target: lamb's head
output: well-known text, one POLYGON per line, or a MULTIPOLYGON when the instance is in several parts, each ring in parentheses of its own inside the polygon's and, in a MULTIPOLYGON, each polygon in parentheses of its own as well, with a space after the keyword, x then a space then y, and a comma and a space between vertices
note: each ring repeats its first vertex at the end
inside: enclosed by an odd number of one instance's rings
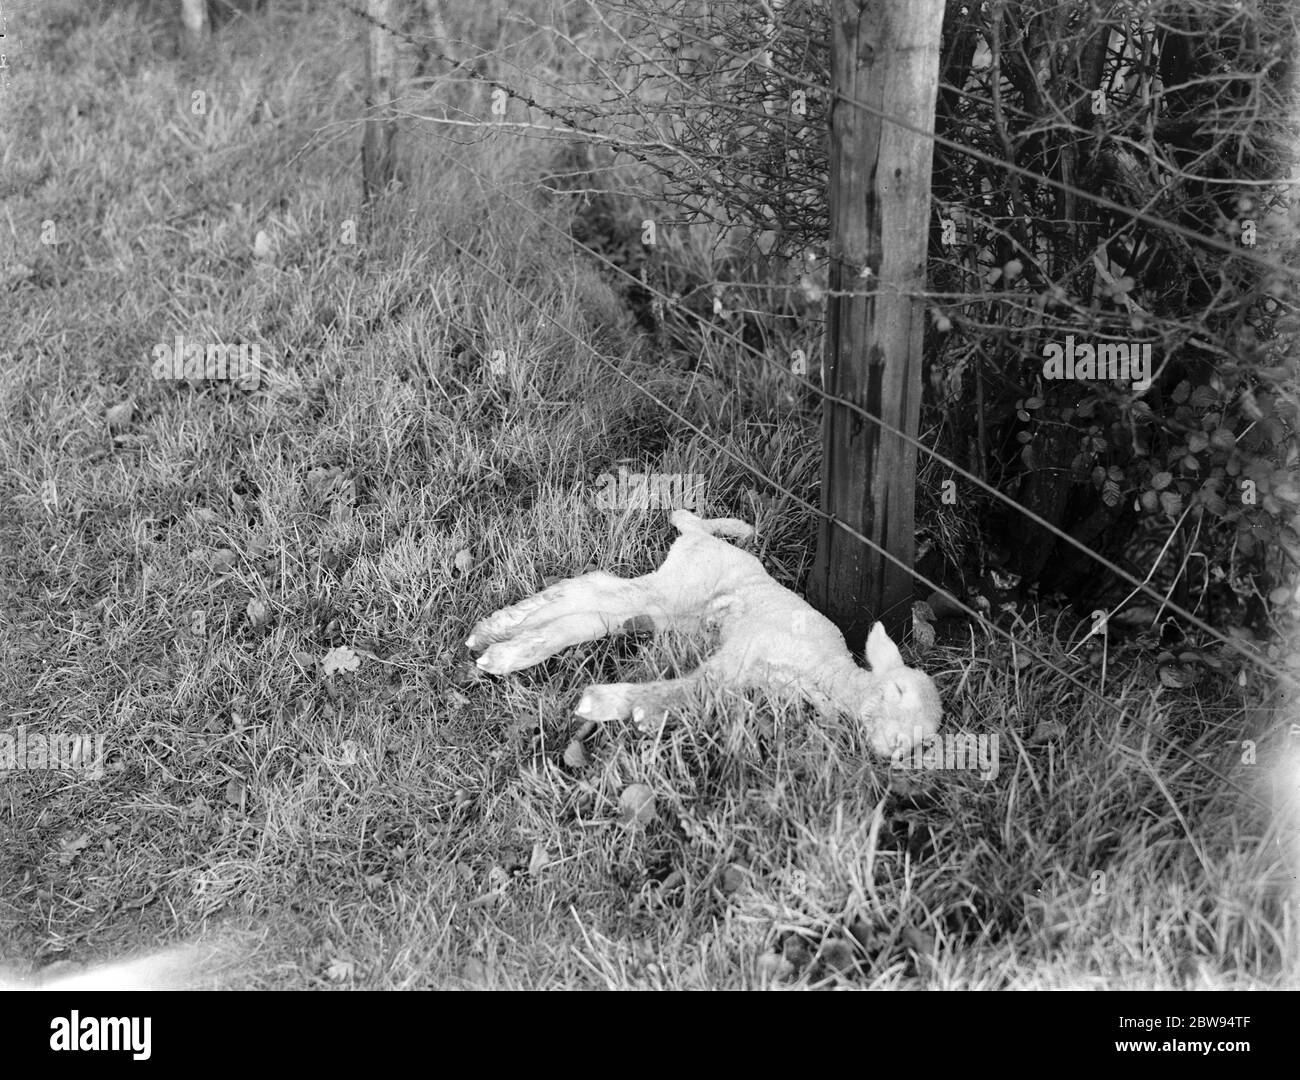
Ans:
POLYGON ((870 630, 865 650, 875 691, 864 707, 863 721, 871 728, 871 746, 878 755, 885 756, 908 749, 921 740, 937 732, 942 712, 939 694, 930 677, 922 672, 905 666, 900 652, 878 621, 870 630))

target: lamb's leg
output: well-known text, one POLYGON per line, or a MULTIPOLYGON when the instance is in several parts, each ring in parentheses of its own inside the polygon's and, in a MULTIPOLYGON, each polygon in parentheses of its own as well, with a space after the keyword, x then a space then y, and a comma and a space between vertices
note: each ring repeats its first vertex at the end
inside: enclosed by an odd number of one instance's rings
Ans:
POLYGON ((629 631, 653 628, 656 608, 651 590, 644 585, 645 578, 623 579, 600 571, 561 581, 539 593, 483 619, 474 628, 465 643, 471 651, 482 651, 476 662, 484 671, 499 675, 529 667, 571 645, 629 631))
POLYGON ((711 673, 707 661, 693 672, 680 678, 636 684, 629 683, 595 684, 588 687, 575 710, 577 716, 597 722, 604 722, 631 718, 641 730, 656 730, 661 726, 669 709, 680 706, 696 699, 700 686, 711 673))

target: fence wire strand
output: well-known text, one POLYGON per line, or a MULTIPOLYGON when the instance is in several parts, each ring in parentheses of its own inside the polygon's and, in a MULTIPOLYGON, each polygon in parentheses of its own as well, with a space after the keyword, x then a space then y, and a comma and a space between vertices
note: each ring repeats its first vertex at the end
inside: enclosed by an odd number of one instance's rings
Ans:
MULTIPOLYGON (((920 451, 1012 509, 1053 536, 1071 546, 1135 589, 1124 603, 1138 592, 1160 603, 1162 609, 1175 614, 1251 664, 1271 675, 1280 682, 1300 689, 1300 680, 1233 638, 1220 632, 1198 617, 1081 542, 973 473, 961 467, 941 453, 895 427, 856 403, 827 392, 808 379, 794 373, 765 352, 746 342, 737 334, 713 323, 680 303, 680 298, 665 293, 643 277, 639 277, 575 237, 524 202, 456 156, 439 147, 442 155, 476 177, 478 181, 505 197, 550 228, 554 229, 587 255, 644 289, 665 305, 673 305, 673 311, 687 316, 750 353, 766 365, 810 390, 822 400, 845 408, 920 451)), ((522 134, 536 132, 555 137, 579 137, 600 143, 641 163, 657 173, 665 174, 665 167, 641 151, 679 153, 680 149, 666 140, 638 141, 590 129, 576 120, 574 114, 539 102, 531 96, 483 72, 476 66, 488 53, 466 60, 456 60, 430 45, 431 38, 418 38, 403 29, 388 25, 345 0, 336 0, 339 6, 373 26, 419 47, 429 56, 451 66, 454 71, 466 71, 470 78, 498 90, 531 109, 535 109, 562 127, 550 129, 544 125, 496 120, 456 119, 429 117, 397 112, 390 106, 380 106, 366 113, 371 119, 401 116, 438 124, 476 128, 486 131, 516 130, 522 134)), ((957 607, 987 628, 1009 641, 1012 646, 1053 671, 1092 698, 1118 713, 1121 719, 1135 720, 1128 711, 1016 639, 1013 635, 940 587, 834 515, 827 514, 744 460, 727 447, 687 419, 586 341, 570 327, 543 310, 526 294, 491 266, 460 244, 447 238, 455 248, 515 293, 541 316, 547 319, 605 366, 715 448, 721 451, 747 471, 801 507, 850 535, 874 552, 905 571, 922 584, 949 597, 957 607)), ((1122 215, 1128 220, 1115 235, 1121 234, 1135 222, 1143 223, 1247 261, 1262 269, 1289 276, 1297 272, 1234 244, 1154 216, 1145 209, 1140 210, 1125 206, 1098 194, 1052 178, 911 124, 863 102, 837 94, 837 100, 856 106, 883 121, 920 136, 936 144, 1017 176, 1051 187, 1122 215)), ((798 74, 768 66, 771 75, 822 93, 831 93, 828 87, 798 74)), ((1252 792, 1247 791, 1184 748, 1175 744, 1179 751, 1223 782, 1250 798, 1259 800, 1252 792)), ((674 24, 674 30, 735 59, 744 60, 745 55, 674 24)), ((803 286, 778 283, 765 284, 757 283, 751 287, 768 289, 773 292, 799 290, 803 286)), ((970 293, 939 294, 970 303, 990 299, 986 295, 970 293)), ((747 283, 717 281, 700 286, 744 289, 747 283)), ((588 105, 581 109, 595 120, 601 116, 588 105)), ((1066 281, 1080 268, 1076 268, 1065 275, 1066 281)), ((879 291, 872 290, 864 295, 871 295, 879 291)), ((1079 266, 1086 265, 1090 255, 1079 266)))

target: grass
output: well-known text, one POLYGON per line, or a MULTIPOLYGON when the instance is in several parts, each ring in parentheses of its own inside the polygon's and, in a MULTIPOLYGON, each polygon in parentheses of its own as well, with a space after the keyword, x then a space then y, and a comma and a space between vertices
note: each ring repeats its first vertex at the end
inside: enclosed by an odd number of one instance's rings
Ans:
MULTIPOLYGON (((1018 635, 1093 685, 1104 661, 1108 705, 1082 695, 1056 672, 1018 665, 993 638, 961 625, 918 661, 940 684, 948 730, 998 738, 997 772, 898 769, 871 757, 862 732, 779 702, 716 693, 652 737, 618 724, 576 738, 571 710, 587 682, 646 679, 689 661, 693 645, 675 640, 600 643, 502 680, 480 675, 459 644, 482 614, 589 567, 633 575, 656 566, 671 538, 664 513, 596 509, 597 478, 618 468, 705 476, 706 510, 757 522, 759 557, 795 588, 808 566, 815 522, 637 391, 628 375, 785 488, 808 494, 817 482, 818 415, 717 338, 703 363, 663 350, 639 330, 618 283, 566 239, 585 204, 542 191, 537 179, 569 158, 552 143, 493 137, 456 142, 414 123, 401 143, 407 181, 371 213, 359 208, 356 25, 333 9, 283 6, 226 27, 205 56, 186 58, 149 7, 49 2, 27 13, 22 52, 0 102, 4 333, 0 393, 0 731, 102 733, 106 773, 24 770, 0 779, 0 958, 23 969, 88 962, 186 941, 210 948, 200 980, 237 988, 1295 987, 1297 954, 1295 770, 1277 733, 1277 701, 1227 668, 1184 690, 1162 686, 1148 654, 1116 644, 1108 657, 1077 657, 1055 621, 1027 615, 1018 635), (181 334, 199 341, 258 341, 271 363, 258 389, 151 377, 152 348, 181 334), (635 783, 655 796, 645 821, 630 820, 619 799, 635 783)), ((471 113, 480 90, 451 88, 471 113)))

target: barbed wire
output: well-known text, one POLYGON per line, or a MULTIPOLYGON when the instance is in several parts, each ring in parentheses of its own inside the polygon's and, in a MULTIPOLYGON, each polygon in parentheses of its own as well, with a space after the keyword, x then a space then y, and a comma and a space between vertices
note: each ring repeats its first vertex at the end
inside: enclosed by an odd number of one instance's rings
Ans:
MULTIPOLYGON (((847 408, 918 449, 1004 503, 1057 538, 1063 540, 1147 596, 1160 602, 1162 606, 1185 620, 1248 661, 1283 682, 1296 686, 1300 685, 1290 674, 1244 646, 1236 640, 1221 633, 1189 611, 1176 604, 1045 519, 1017 503, 993 486, 939 453, 853 402, 838 397, 791 372, 783 364, 778 367, 783 376, 793 378, 823 399, 847 408)), ((599 358, 605 364, 681 422, 782 494, 830 523, 839 527, 931 589, 945 593, 939 586, 834 516, 827 514, 742 460, 729 449, 691 423, 633 378, 613 365, 566 326, 537 308, 539 314, 546 315, 552 322, 599 358)), ((1218 246, 1235 255, 1243 256, 1265 266, 1272 265, 1266 260, 1260 259, 1232 245, 1215 244, 1212 238, 1127 208, 1089 192, 1060 183, 994 157, 931 134, 859 102, 844 98, 887 121, 960 151, 969 152, 977 159, 999 167, 1007 167, 1038 182, 1044 182, 1135 218, 1162 227, 1172 227, 1175 232, 1183 232, 1188 238, 1208 242, 1211 247, 1218 246)), ((510 196, 505 190, 453 155, 442 151, 445 156, 470 172, 550 227, 554 228, 584 252, 646 290, 663 302, 674 304, 674 308, 739 345, 771 367, 777 362, 728 330, 710 323, 701 316, 677 303, 675 298, 657 289, 643 277, 636 276, 588 245, 584 244, 521 201, 510 196)), ((568 136, 577 135, 590 136, 630 156, 658 172, 664 172, 663 168, 639 153, 631 143, 605 133, 589 131, 559 111, 542 105, 529 96, 482 74, 471 68, 472 76, 539 111, 566 127, 554 133, 568 136)), ((1011 634, 985 618, 962 601, 952 598, 956 606, 1018 647, 1086 693, 1119 712, 1121 716, 1132 719, 1126 711, 1020 642, 1011 634)), ((344 0, 339 0, 341 6, 379 28, 423 47, 423 43, 402 31, 389 26, 358 10, 344 0)), ((457 123, 489 129, 515 128, 536 130, 538 126, 530 124, 521 125, 492 121, 457 121, 457 123)), ((528 297, 495 271, 454 241, 450 243, 517 292, 531 306, 536 307, 528 297)), ((434 58, 464 67, 465 61, 456 61, 435 50, 428 50, 434 58)), ((783 71, 782 75, 817 89, 821 85, 783 71)), ((656 150, 676 150, 669 143, 660 141, 651 144, 656 150)), ((970 299, 966 302, 987 298, 986 294, 957 294, 970 299)), ((716 282, 711 284, 735 287, 737 282, 716 282)), ((437 118, 417 117, 439 123, 448 122, 437 118)), ((700 41, 717 48, 716 42, 707 42, 693 34, 700 41)), ((1232 785, 1230 780, 1216 773, 1219 779, 1232 785)), ((1191 760, 1201 761, 1190 754, 1191 760)), ((734 56, 740 55, 724 48, 734 56)), ((789 289, 801 288, 793 285, 789 289)))
POLYGON ((603 254, 578 240, 523 201, 516 198, 497 183, 443 148, 437 151, 475 176, 485 184, 593 258, 703 325, 708 326, 767 365, 774 366, 783 376, 796 380, 822 399, 844 407, 926 454, 1093 560, 1099 565, 1243 658, 1283 682, 1300 690, 1300 681, 1230 636, 1224 634, 1066 532, 934 449, 856 403, 829 392, 786 368, 730 330, 708 322, 704 317, 677 303, 672 297, 618 265, 603 254))
MULTIPOLYGON (((842 93, 834 93, 827 84, 781 68, 774 64, 765 64, 765 70, 773 76, 788 80, 808 89, 833 95, 836 100, 862 109, 877 118, 943 147, 963 154, 983 163, 1058 190, 1153 226, 1246 260, 1285 276, 1300 276, 1300 269, 1291 268, 1264 258, 1240 246, 1123 205, 1096 193, 1033 171, 921 127, 884 110, 842 93)), ((684 22, 673 22, 672 30, 736 60, 751 61, 751 57, 726 45, 698 34, 684 22)), ((1091 137, 1097 133, 1079 129, 1091 137)), ((648 21, 653 22, 647 15, 639 14, 648 21)), ((591 0, 587 0, 588 6, 594 10, 591 0)))
MULTIPOLYGON (((445 240, 456 250, 494 278, 523 301, 541 318, 545 318, 610 371, 624 380, 674 418, 753 475, 805 510, 843 531, 932 589, 939 591, 938 585, 834 515, 826 513, 745 460, 724 444, 710 435, 640 383, 564 322, 546 310, 502 273, 461 244, 448 236, 445 240)), ((1135 716, 1047 658, 1018 640, 1009 632, 986 618, 973 608, 954 598, 956 605, 979 623, 1007 640, 1015 653, 1017 648, 1066 680, 1105 707, 1117 713, 1120 720, 1132 723, 1150 734, 1156 734, 1155 725, 1135 716)), ((1227 786, 1267 810, 1269 805, 1254 792, 1244 787, 1178 743, 1171 741, 1168 745, 1227 786)), ((468 171, 485 180, 479 171, 467 166, 468 171)))
MULTIPOLYGON (((862 109, 877 118, 943 147, 966 155, 983 163, 1050 187, 1152 226, 1245 260, 1284 276, 1299 276, 1300 269, 1287 267, 1240 246, 1116 202, 1104 196, 1042 174, 925 129, 886 111, 844 94, 835 94, 838 100, 862 109)), ((502 91, 509 97, 567 126, 566 134, 592 136, 624 152, 656 172, 665 173, 664 167, 641 154, 630 144, 625 151, 620 145, 618 137, 590 130, 555 108, 544 105, 531 96, 469 66, 470 77, 502 91)), ((420 38, 401 28, 394 27, 358 8, 348 0, 333 0, 337 5, 383 31, 419 47, 434 58, 459 69, 470 62, 450 57, 428 44, 431 38, 420 38)), ((734 59, 750 60, 745 54, 697 34, 684 24, 673 23, 673 29, 699 44, 706 45, 734 59)), ((771 65, 766 70, 772 75, 824 93, 831 92, 826 85, 799 74, 771 65)), ((680 148, 666 143, 665 147, 680 155, 680 148)), ((499 121, 483 121, 484 126, 495 126, 499 121)))

